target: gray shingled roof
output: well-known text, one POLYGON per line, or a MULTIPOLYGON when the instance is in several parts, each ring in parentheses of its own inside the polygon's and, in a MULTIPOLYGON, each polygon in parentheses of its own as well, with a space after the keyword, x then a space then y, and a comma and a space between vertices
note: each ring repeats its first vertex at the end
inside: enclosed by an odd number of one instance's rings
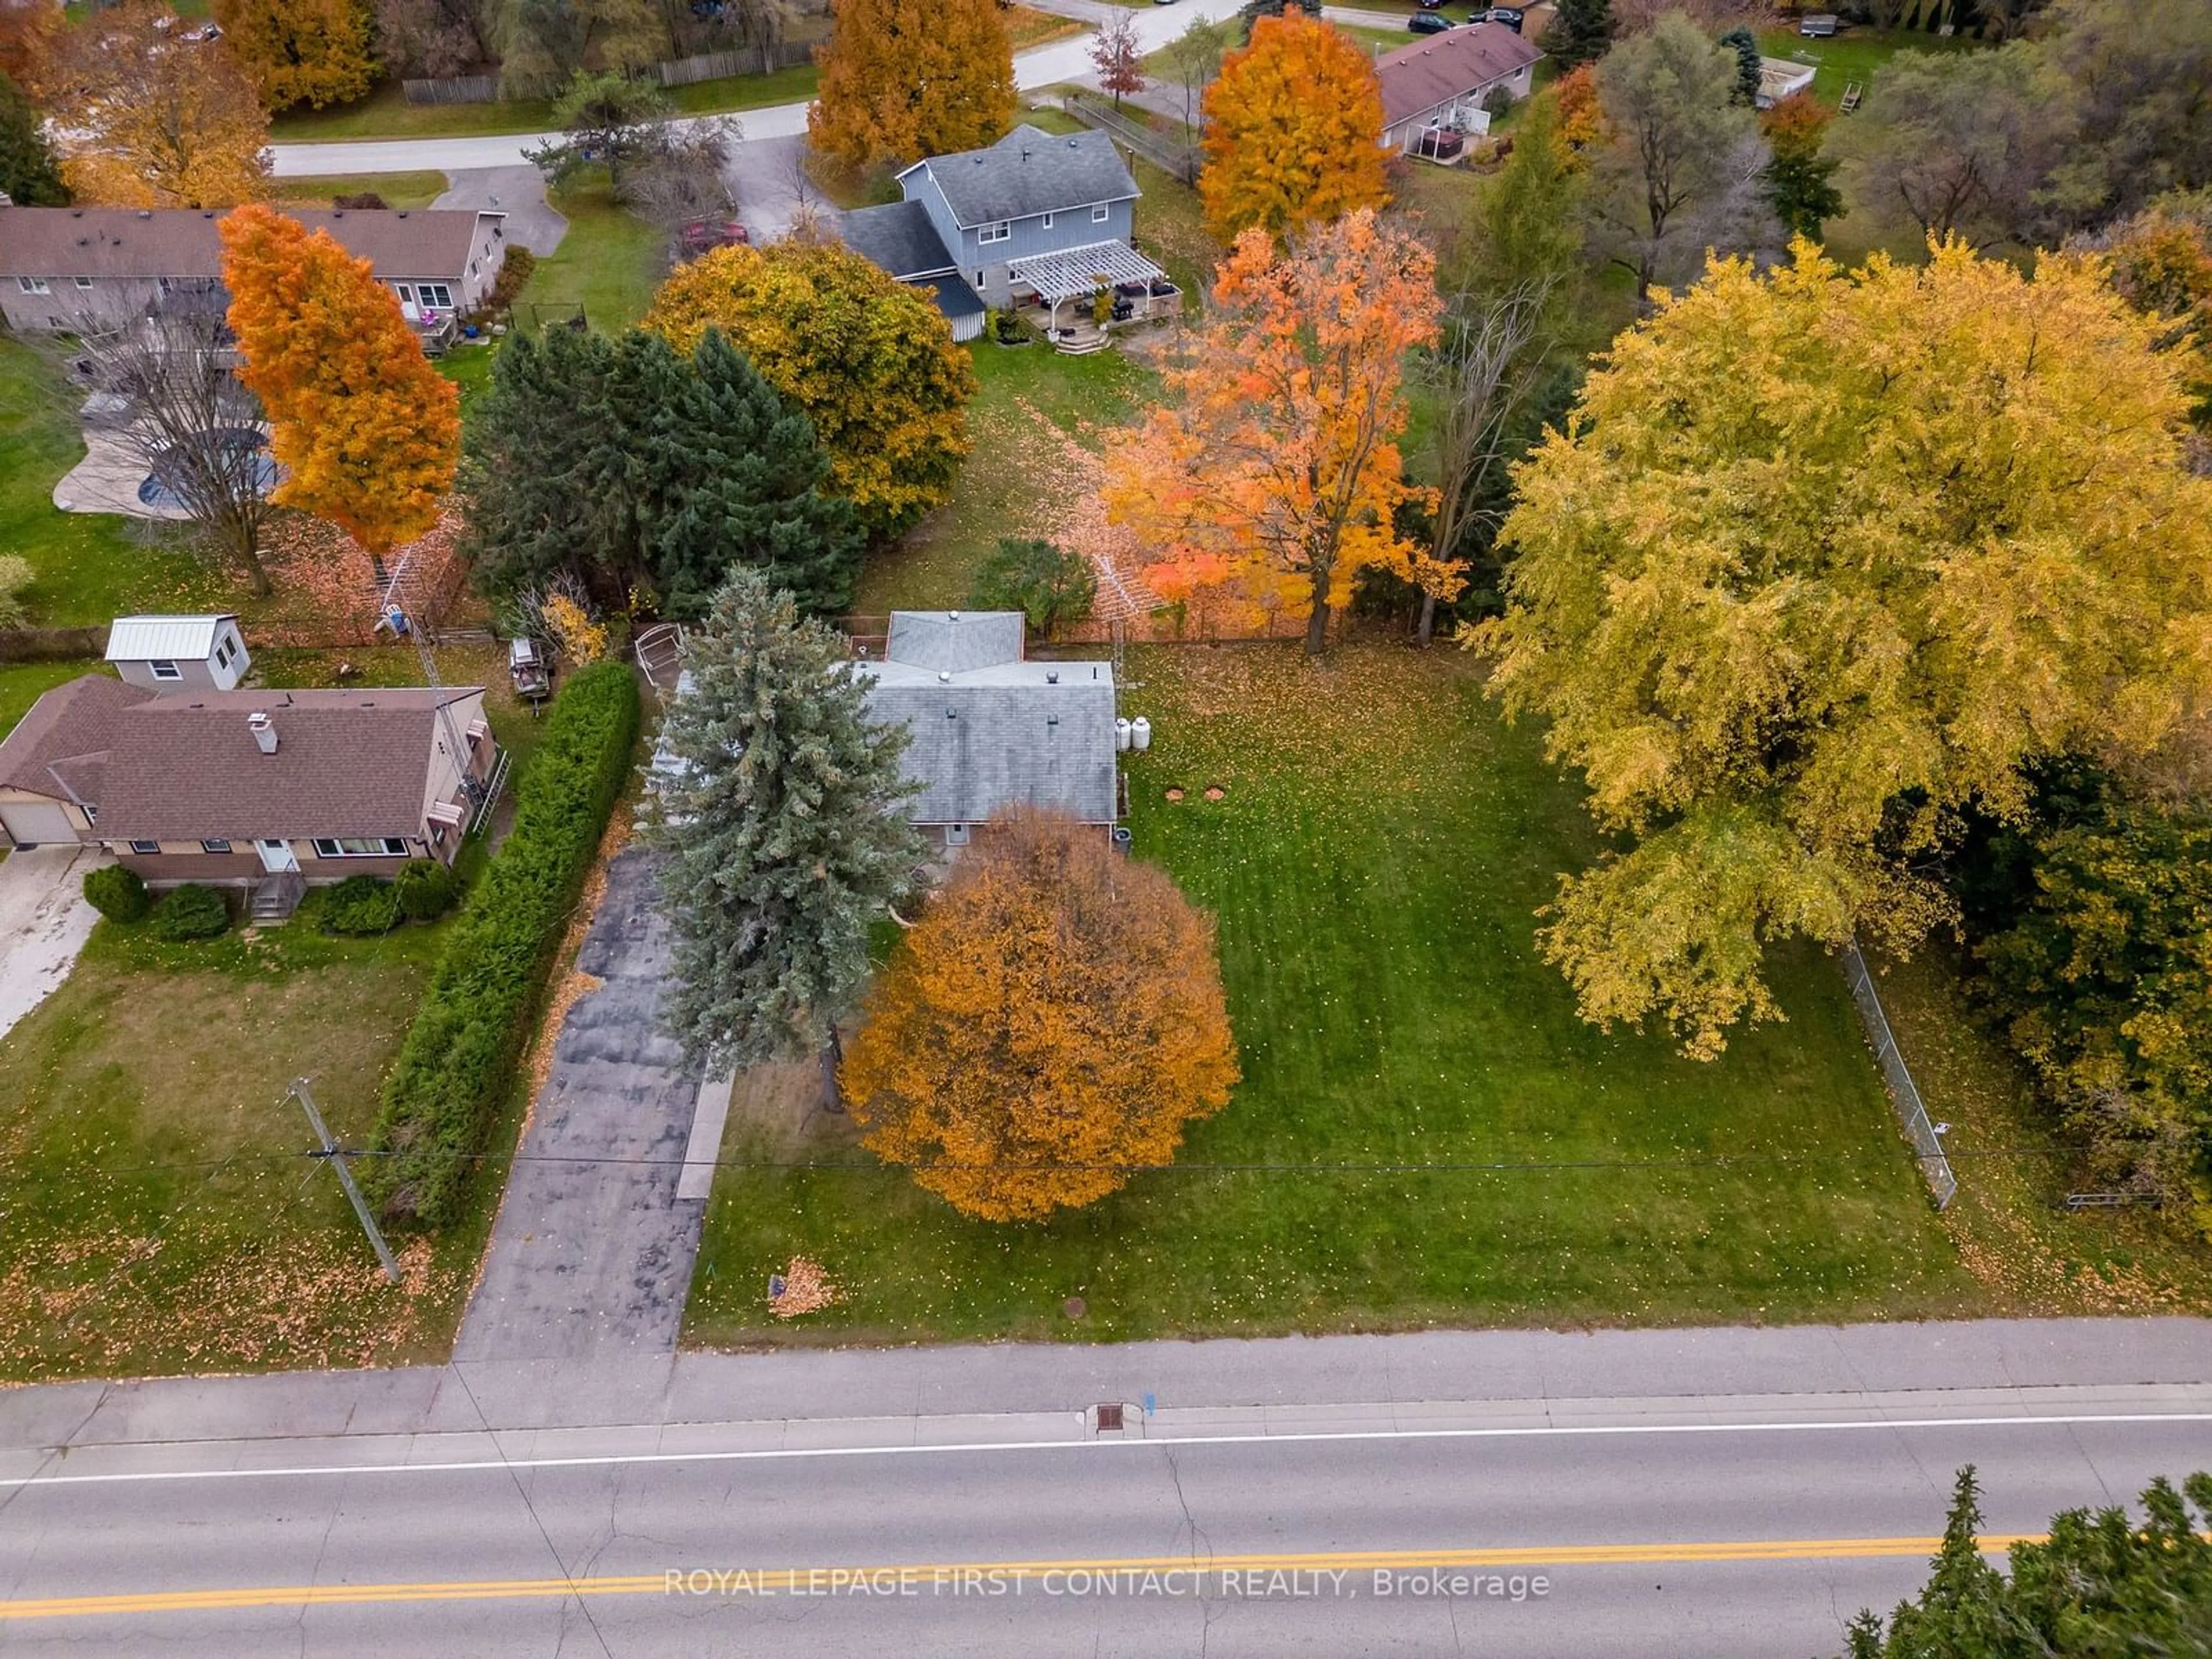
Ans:
POLYGON ((1446 29, 1386 54, 1376 63, 1388 127, 1511 76, 1545 55, 1532 43, 1504 25, 1482 22, 1446 29))
POLYGON ((903 775, 922 787, 908 810, 914 822, 927 823, 977 823, 1009 804, 1027 803, 1065 810, 1087 823, 1110 823, 1115 817, 1115 695, 1110 670, 1106 665, 1030 663, 983 671, 983 678, 957 677, 948 684, 919 670, 898 677, 896 664, 861 664, 860 672, 872 678, 869 711, 877 720, 903 722, 913 736, 901 759, 903 775), (1059 684, 1047 683, 1048 671, 1060 675, 1059 684))
POLYGON ((842 216, 839 228, 847 246, 894 276, 904 280, 953 270, 954 262, 920 202, 904 202, 852 210, 842 216))
MULTIPOLYGON (((186 693, 154 697, 129 709, 117 723, 100 805, 99 831, 106 839, 153 839, 418 836, 422 834, 431 762, 438 742, 437 693, 425 688, 186 693), (279 742, 276 754, 260 753, 246 722, 257 709, 270 714, 279 742)), ((481 688, 459 687, 442 691, 448 704, 479 696, 481 688)))
POLYGON ((887 660, 925 670, 963 672, 1022 661, 1024 644, 1024 618, 1020 611, 905 611, 891 613, 884 655, 887 660))
MULTIPOLYGON (((0 209, 0 276, 120 277, 218 277, 222 269, 218 212, 204 210, 9 207, 0 209)), ((380 277, 459 278, 465 272, 477 240, 479 218, 503 222, 503 212, 468 210, 285 210, 310 230, 325 229, 350 252, 370 259, 380 277)))
MULTIPOLYGON (((959 224, 966 228, 1138 197, 1138 186, 1108 134, 1092 130, 1066 137, 1048 134, 1024 124, 989 148, 932 158, 915 165, 933 177, 959 224)), ((902 183, 916 168, 901 173, 902 183)))
POLYGON ((97 765, 66 765, 72 761, 92 763, 107 754, 125 711, 155 696, 151 690, 126 684, 106 674, 88 674, 45 692, 0 744, 0 784, 62 799, 70 799, 70 790, 98 805, 98 796, 86 792, 86 785, 98 781, 97 765))

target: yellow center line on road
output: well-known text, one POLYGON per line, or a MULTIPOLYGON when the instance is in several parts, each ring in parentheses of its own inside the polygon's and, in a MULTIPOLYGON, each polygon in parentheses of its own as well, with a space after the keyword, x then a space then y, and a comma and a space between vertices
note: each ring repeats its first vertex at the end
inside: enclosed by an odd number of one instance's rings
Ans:
MULTIPOLYGON (((255 1608, 674 1594, 831 1595, 890 1584, 954 1588, 984 1581, 1016 1584, 1075 1574, 1095 1579, 1148 1573, 1263 1575, 1609 1565, 1632 1565, 1929 1557, 1942 1547, 1941 1537, 1909 1537, 1543 1546, 1481 1548, 1127 1558, 755 1569, 685 1568, 647 1574, 586 1577, 255 1587, 0 1600, 0 1620, 139 1615, 255 1608)), ((1978 1539, 1984 1553, 2002 1552, 2018 1541, 2041 1541, 2042 1534, 1994 1534, 1978 1539)))

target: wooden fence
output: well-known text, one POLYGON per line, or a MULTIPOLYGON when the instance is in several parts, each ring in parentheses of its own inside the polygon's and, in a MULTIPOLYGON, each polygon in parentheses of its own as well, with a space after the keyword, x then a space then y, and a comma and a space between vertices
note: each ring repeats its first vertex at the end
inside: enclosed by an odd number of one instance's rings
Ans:
MULTIPOLYGON (((754 76, 812 63, 817 40, 811 37, 782 41, 767 48, 754 47, 701 54, 661 62, 639 72, 640 76, 657 78, 664 88, 675 88, 713 80, 754 76)), ((500 76, 494 74, 438 79, 406 79, 402 83, 405 101, 416 105, 478 104, 501 101, 500 76)))

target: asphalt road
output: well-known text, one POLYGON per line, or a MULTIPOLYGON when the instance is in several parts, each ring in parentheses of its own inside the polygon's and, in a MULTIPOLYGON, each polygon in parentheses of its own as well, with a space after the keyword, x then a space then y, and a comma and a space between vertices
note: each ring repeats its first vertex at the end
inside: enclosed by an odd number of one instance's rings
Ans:
POLYGON ((1959 1463, 1981 1469, 1989 1538, 2038 1532, 2056 1509, 2129 1498, 2154 1475, 2212 1464, 2212 1387, 2172 1385, 1585 1401, 1539 1411, 1480 1401, 1287 1417, 1280 1411, 1164 1411, 1118 1439, 1058 1416, 620 1427, 533 1436, 453 1435, 94 1447, 0 1490, 0 1652, 186 1655, 936 1654, 992 1656, 1350 1655, 1782 1656, 1833 1653, 1859 1607, 1887 1605, 1920 1583, 1959 1463))

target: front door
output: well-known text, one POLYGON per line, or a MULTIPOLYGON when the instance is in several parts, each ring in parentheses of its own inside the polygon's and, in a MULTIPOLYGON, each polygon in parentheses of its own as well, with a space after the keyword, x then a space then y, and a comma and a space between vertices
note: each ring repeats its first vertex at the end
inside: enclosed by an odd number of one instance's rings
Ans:
POLYGON ((272 873, 298 870, 298 863, 289 840, 258 840, 255 843, 265 871, 272 873))
POLYGON ((397 285, 397 293, 402 307, 404 319, 411 323, 419 320, 421 313, 416 301, 416 292, 412 286, 406 284, 397 285))

